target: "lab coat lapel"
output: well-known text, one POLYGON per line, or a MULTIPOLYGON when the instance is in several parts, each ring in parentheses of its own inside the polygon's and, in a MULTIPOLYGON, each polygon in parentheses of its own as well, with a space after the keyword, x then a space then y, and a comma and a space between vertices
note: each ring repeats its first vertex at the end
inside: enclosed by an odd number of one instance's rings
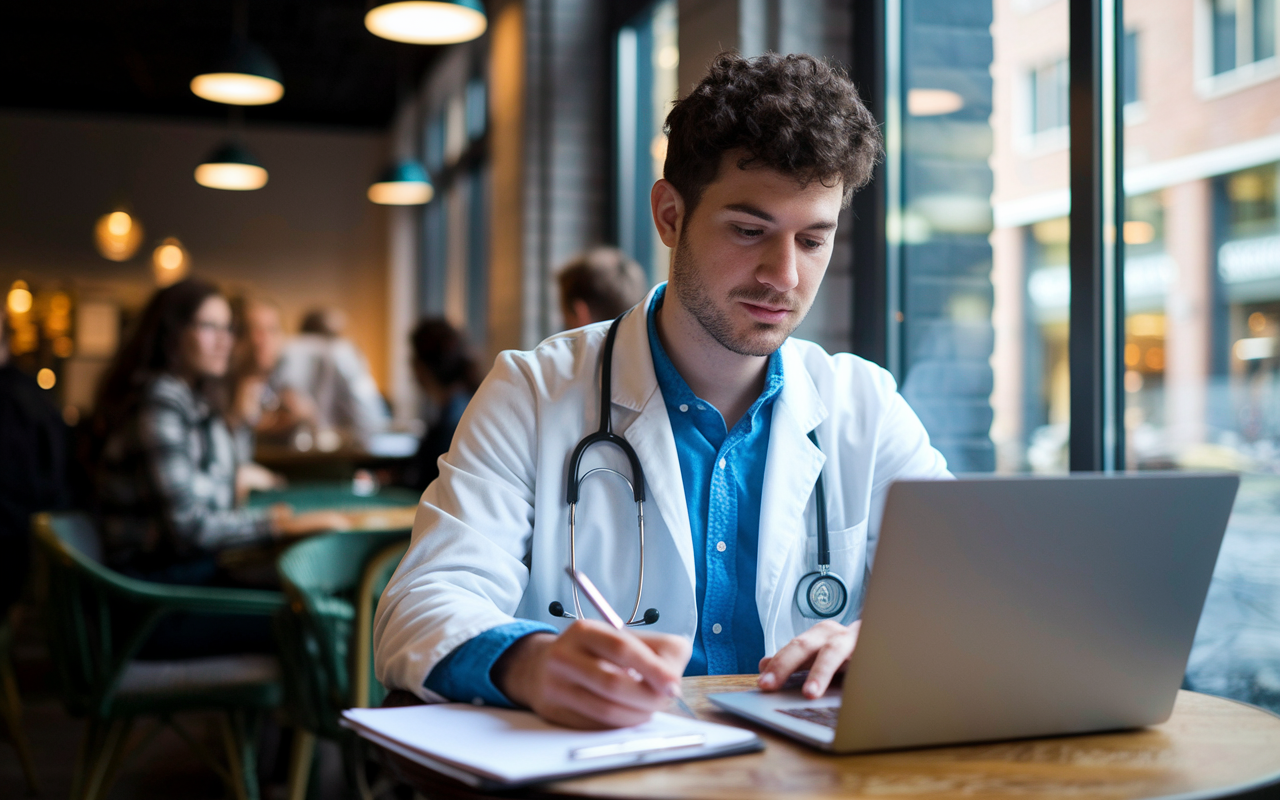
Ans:
MULTIPOLYGON (((790 618, 791 595, 795 589, 794 581, 783 580, 796 569, 788 563, 793 552, 804 558, 803 540, 809 527, 806 511, 812 502, 816 482, 825 461, 825 455, 807 437, 829 414, 797 349, 787 341, 781 349, 784 385, 774 404, 762 495, 758 551, 756 598, 765 638, 766 652, 775 652, 791 634, 779 635, 779 623, 790 618)), ((807 564, 800 574, 810 570, 807 564)))
POLYGON ((622 433, 636 452, 645 473, 648 496, 646 506, 656 506, 681 558, 691 589, 696 582, 691 532, 678 455, 667 409, 656 379, 648 336, 647 311, 653 295, 652 290, 644 301, 632 309, 621 322, 615 343, 612 402, 639 414, 622 433))

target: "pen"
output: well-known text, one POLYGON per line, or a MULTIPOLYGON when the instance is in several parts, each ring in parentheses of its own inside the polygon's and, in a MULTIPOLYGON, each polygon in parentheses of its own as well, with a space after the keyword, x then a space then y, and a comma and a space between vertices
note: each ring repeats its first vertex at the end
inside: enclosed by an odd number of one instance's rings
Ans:
MULTIPOLYGON (((565 571, 577 587, 586 597, 599 614, 614 628, 621 631, 627 629, 624 622, 599 591, 585 573, 566 565, 565 571)), ((680 696, 676 694, 674 698, 683 713, 696 720, 696 715, 680 696)))

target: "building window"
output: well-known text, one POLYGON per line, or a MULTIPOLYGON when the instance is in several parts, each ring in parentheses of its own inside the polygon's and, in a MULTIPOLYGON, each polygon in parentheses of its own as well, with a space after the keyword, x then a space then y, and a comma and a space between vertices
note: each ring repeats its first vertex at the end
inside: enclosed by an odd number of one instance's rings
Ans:
POLYGON ((1029 87, 1030 133, 1037 135, 1052 131, 1067 129, 1069 124, 1068 63, 1064 57, 1034 69, 1029 74, 1029 87))
POLYGON ((1130 106, 1141 100, 1139 77, 1139 35, 1137 31, 1131 30, 1125 33, 1123 42, 1122 59, 1121 90, 1125 106, 1130 106))
POLYGON ((1255 62, 1275 57, 1277 33, 1276 0, 1211 0, 1212 62, 1213 74, 1218 75, 1255 62))

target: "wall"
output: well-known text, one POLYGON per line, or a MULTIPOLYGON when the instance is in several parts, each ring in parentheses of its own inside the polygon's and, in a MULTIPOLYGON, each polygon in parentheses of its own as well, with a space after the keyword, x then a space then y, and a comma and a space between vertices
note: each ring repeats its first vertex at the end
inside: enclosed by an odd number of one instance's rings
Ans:
POLYGON ((364 193, 386 158, 385 137, 376 132, 248 126, 244 140, 269 172, 269 184, 254 193, 207 189, 193 182, 193 169, 227 134, 227 126, 206 123, 0 111, 0 284, 22 277, 38 289, 56 285, 138 307, 154 288, 149 260, 151 249, 165 236, 178 236, 191 254, 194 275, 214 280, 231 291, 250 291, 276 300, 284 309, 287 327, 294 329, 305 309, 318 305, 340 305, 350 316, 349 334, 367 355, 375 377, 386 386, 386 211, 368 201, 364 193), (146 229, 146 240, 133 260, 119 264, 105 260, 93 249, 92 230, 96 219, 126 198, 146 229))

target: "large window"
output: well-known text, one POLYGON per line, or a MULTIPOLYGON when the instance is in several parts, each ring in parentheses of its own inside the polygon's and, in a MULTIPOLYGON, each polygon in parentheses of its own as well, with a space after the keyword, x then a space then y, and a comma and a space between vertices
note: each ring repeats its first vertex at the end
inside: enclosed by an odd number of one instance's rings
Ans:
POLYGON ((884 360, 955 471, 1234 470, 1242 482, 1188 670, 1190 687, 1280 707, 1280 523, 1280 148, 1274 131, 1280 84, 1255 65, 1275 58, 1275 0, 1123 0, 1123 20, 1102 12, 1111 0, 953 0, 944 18, 912 0, 885 0, 886 68, 886 323, 884 360), (1212 74, 1233 73, 1221 91, 1206 91, 1198 79, 1205 39, 1212 39, 1212 74), (1092 15, 1102 29, 1075 24, 1092 15))
POLYGON ((658 237, 652 219, 649 200, 652 183, 660 177, 666 154, 666 138, 663 128, 666 116, 677 97, 679 54, 677 35, 677 3, 673 0, 658 0, 621 27, 616 36, 616 204, 617 245, 644 267, 653 283, 666 279, 670 253, 658 237))

